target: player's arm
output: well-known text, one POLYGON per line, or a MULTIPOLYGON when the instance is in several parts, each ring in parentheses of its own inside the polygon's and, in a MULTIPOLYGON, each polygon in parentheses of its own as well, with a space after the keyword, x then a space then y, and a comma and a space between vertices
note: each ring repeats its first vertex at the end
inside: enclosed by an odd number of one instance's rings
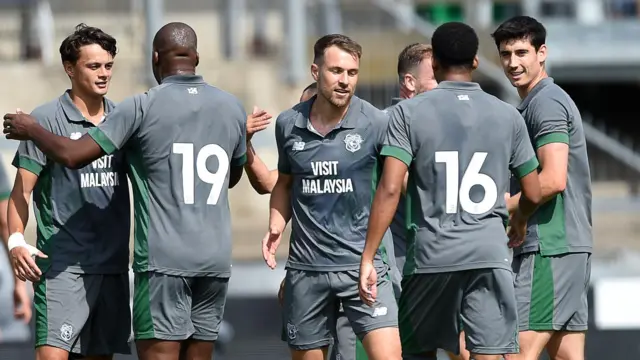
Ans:
POLYGON ((48 131, 41 126, 35 123, 29 130, 29 137, 36 145, 48 158, 69 168, 74 169, 82 168, 93 161, 104 155, 102 148, 88 135, 84 135, 80 139, 76 140, 54 134, 48 131))
POLYGON ((278 149, 278 171, 277 180, 272 190, 270 200, 270 211, 269 228, 272 233, 275 229, 282 233, 291 217, 292 212, 291 205, 291 197, 293 181, 293 177, 291 169, 291 164, 289 160, 289 156, 285 148, 288 123, 287 119, 278 118, 276 122, 275 136, 276 138, 276 145, 278 149))
MULTIPOLYGON (((540 203, 545 203, 564 191, 566 187, 569 149, 569 137, 568 133, 569 121, 569 115, 565 107, 554 99, 547 99, 546 101, 536 104, 536 120, 532 125, 533 137, 537 157, 540 166, 539 179, 542 199, 540 203)), ((517 194, 508 201, 509 212, 513 212, 517 208, 521 194, 517 194)))
MULTIPOLYGON (((16 175, 13 188, 7 203, 7 233, 16 234, 15 236, 23 238, 24 231, 28 221, 29 215, 29 201, 34 187, 39 176, 23 168, 19 168, 16 175)), ((24 280, 27 276, 26 269, 20 269, 20 265, 17 261, 13 267, 15 278, 15 287, 14 291, 15 299, 15 317, 29 323, 31 317, 31 307, 30 298, 27 292, 26 283, 24 280)), ((34 262, 32 265, 37 269, 37 267, 34 262)), ((36 273, 32 274, 35 278, 36 273)), ((8 235, 6 239, 8 242, 8 235)))
POLYGON ((363 263, 372 263, 384 235, 392 222, 401 195, 406 186, 406 180, 408 168, 413 158, 413 150, 411 146, 409 126, 404 107, 396 106, 389 113, 389 121, 383 146, 380 155, 385 157, 382 176, 374 197, 370 214, 365 246, 361 261, 363 263))
POLYGON ((270 204, 269 229, 278 229, 280 233, 282 233, 291 217, 292 213, 291 206, 291 194, 293 181, 293 177, 289 174, 279 173, 276 183, 271 193, 270 204))
POLYGON ((278 170, 269 170, 256 152, 250 141, 247 143, 247 162, 245 165, 245 170, 251 185, 259 194, 264 194, 271 193, 278 179, 278 170))

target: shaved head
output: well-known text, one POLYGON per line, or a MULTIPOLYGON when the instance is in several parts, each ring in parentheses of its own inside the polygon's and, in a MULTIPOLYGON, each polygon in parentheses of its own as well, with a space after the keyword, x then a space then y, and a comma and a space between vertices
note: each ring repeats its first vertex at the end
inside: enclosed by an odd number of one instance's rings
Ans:
POLYGON ((153 58, 154 74, 159 83, 164 77, 181 73, 195 73, 195 68, 198 64, 199 60, 197 49, 197 36, 193 28, 186 24, 181 22, 172 22, 163 26, 156 34, 153 41, 153 58))
POLYGON ((154 48, 163 51, 170 51, 176 48, 189 49, 187 50, 197 51, 197 36, 194 30, 187 24, 179 22, 174 22, 164 25, 156 34, 153 41, 154 48))

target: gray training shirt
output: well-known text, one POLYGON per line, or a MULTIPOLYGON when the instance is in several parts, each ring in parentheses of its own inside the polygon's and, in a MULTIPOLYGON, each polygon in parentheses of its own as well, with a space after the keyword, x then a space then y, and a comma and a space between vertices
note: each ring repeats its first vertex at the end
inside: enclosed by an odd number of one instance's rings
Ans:
MULTIPOLYGON (((292 230, 287 268, 317 271, 342 271, 358 269, 364 247, 373 193, 376 187, 379 174, 379 153, 388 122, 387 115, 367 102, 353 95, 346 117, 330 132, 324 137, 314 130, 309 120, 309 113, 316 95, 308 101, 301 103, 279 115, 276 124, 276 138, 279 154, 278 169, 280 173, 292 175, 293 180, 291 197, 292 213, 292 230)), ((382 244, 374 260, 378 266, 382 266, 382 256, 386 256, 386 250, 382 244)), ((385 236, 392 236, 388 230, 385 236)))
MULTIPOLYGON (((401 195, 397 208, 396 213, 390 226, 393 238, 394 252, 397 266, 402 274, 406 256, 406 241, 407 227, 405 215, 406 211, 406 205, 405 196, 401 195)), ((394 106, 404 99, 400 98, 392 98, 392 105, 384 110, 388 115, 394 106)))
MULTIPOLYGON (((47 255, 47 259, 37 258, 38 265, 43 272, 50 266, 52 270, 79 273, 120 273, 128 271, 129 257, 130 217, 129 193, 126 174, 127 167, 123 152, 117 152, 103 156, 77 171, 51 161, 32 141, 21 141, 13 162, 15 167, 24 169, 38 176, 33 193, 34 210, 37 223, 37 248, 47 255)), ((86 119, 73 103, 67 91, 59 98, 36 108, 31 114, 47 130, 57 135, 77 139, 96 126, 86 119)), ((114 110, 114 104, 105 98, 105 114, 114 110)))
POLYGON ((246 113, 236 97, 206 83, 199 75, 176 75, 165 78, 161 84, 145 93, 125 99, 100 126, 88 133, 107 154, 124 148, 130 165, 130 177, 134 193, 135 225, 135 248, 133 270, 137 272, 153 271, 174 276, 209 276, 230 277, 231 255, 231 220, 228 196, 228 189, 231 166, 241 167, 246 161, 246 113))
POLYGON ((449 272, 481 268, 501 268, 511 270, 510 257, 504 223, 508 216, 503 197, 509 186, 509 170, 521 177, 535 170, 538 164, 528 138, 524 121, 515 108, 486 93, 476 83, 444 81, 437 88, 400 103, 392 109, 388 132, 382 155, 397 158, 409 166, 409 178, 407 192, 409 232, 407 236, 407 257, 404 274, 449 272))
MULTIPOLYGON (((536 150, 549 143, 564 143, 569 145, 568 170, 565 190, 553 199, 541 205, 529 220, 526 241, 521 247, 515 250, 515 254, 539 251, 543 255, 554 255, 579 252, 591 252, 593 247, 592 228, 592 196, 590 170, 587 153, 587 147, 580 112, 569 95, 550 78, 545 78, 538 83, 518 107, 526 123, 530 139, 536 150)), ((520 192, 518 184, 512 184, 512 193, 520 192)))

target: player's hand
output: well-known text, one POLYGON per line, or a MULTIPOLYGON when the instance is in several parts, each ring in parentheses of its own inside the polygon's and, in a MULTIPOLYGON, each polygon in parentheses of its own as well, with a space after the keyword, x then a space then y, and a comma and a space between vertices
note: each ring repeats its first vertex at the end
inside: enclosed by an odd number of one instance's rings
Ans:
POLYGON ((4 129, 3 131, 6 135, 6 139, 25 140, 29 140, 29 128, 38 122, 31 116, 22 112, 19 108, 14 114, 9 113, 4 115, 4 129))
POLYGON ((359 294, 362 301, 371 307, 374 304, 377 296, 377 273, 375 268, 372 262, 365 261, 367 262, 361 262, 360 268, 359 279, 359 294))
POLYGON ((266 234, 262 241, 262 249, 263 257, 266 263, 271 269, 275 269, 276 265, 277 265, 275 256, 276 252, 281 240, 282 231, 274 227, 270 227, 269 231, 266 234))
POLYGON ((508 245, 511 249, 519 246, 524 242, 526 236, 527 226, 527 220, 519 211, 515 211, 511 216, 509 222, 509 229, 507 234, 509 239, 508 245))
MULTIPOLYGON (((15 276, 22 281, 38 282, 42 274, 41 270, 37 266, 28 248, 21 246, 13 248, 10 252, 11 259, 14 268, 15 276)), ((36 249, 35 251, 34 257, 47 258, 47 255, 36 249)))
POLYGON ((256 133, 265 129, 270 124, 272 116, 264 110, 260 109, 255 105, 253 111, 247 118, 247 141, 251 140, 252 136, 256 133))
POLYGON ((285 279, 283 279, 280 285, 278 293, 278 300, 281 307, 283 306, 284 302, 284 289, 285 279))
POLYGON ((31 300, 27 290, 26 283, 22 281, 16 281, 14 292, 14 315, 16 319, 21 321, 25 323, 29 323, 31 319, 32 315, 31 300))

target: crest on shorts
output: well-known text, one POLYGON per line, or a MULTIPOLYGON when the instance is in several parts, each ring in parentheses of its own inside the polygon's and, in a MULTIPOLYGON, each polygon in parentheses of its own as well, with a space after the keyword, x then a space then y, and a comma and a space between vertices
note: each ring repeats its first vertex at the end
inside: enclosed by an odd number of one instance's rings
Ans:
POLYGON ((344 140, 346 147, 347 150, 353 153, 361 149, 361 144, 363 141, 362 137, 358 134, 347 134, 344 140))
POLYGON ((73 333, 73 328, 72 326, 67 324, 63 324, 60 329, 60 336, 62 340, 66 341, 70 341, 72 337, 73 333))
POLYGON ((298 330, 296 326, 290 323, 288 323, 287 326, 287 330, 288 338, 292 340, 294 340, 297 336, 297 334, 298 330))

